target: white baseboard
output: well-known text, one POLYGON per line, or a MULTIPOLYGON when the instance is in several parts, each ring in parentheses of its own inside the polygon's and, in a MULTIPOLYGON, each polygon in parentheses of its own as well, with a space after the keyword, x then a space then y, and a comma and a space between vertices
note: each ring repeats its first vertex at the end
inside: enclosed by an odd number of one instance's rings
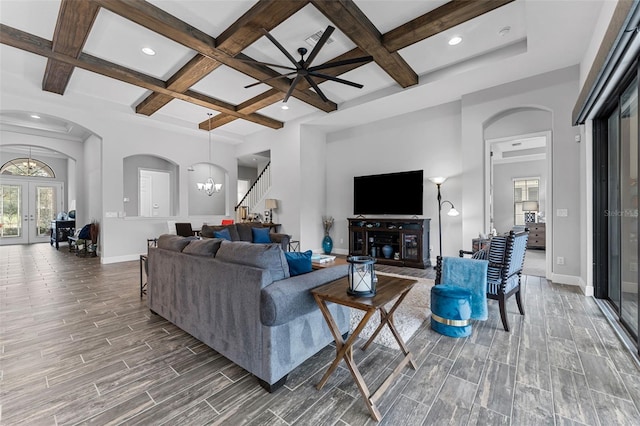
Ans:
POLYGON ((123 262, 139 260, 140 256, 139 254, 134 254, 130 255, 119 256, 107 257, 102 257, 101 259, 101 263, 103 264, 107 264, 123 262))
POLYGON ((590 297, 594 296, 594 287, 585 283, 580 276, 573 276, 569 275, 557 274, 552 273, 550 277, 546 278, 555 283, 570 285, 572 285, 580 287, 584 295, 590 297))

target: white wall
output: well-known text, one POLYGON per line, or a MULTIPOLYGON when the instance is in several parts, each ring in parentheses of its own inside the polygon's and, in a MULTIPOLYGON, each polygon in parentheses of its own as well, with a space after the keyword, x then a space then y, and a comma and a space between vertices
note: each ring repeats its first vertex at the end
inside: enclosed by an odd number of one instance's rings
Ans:
MULTIPOLYGON (((483 217, 472 213, 474 207, 483 206, 485 202, 483 187, 484 183, 484 164, 478 161, 484 154, 483 128, 496 116, 506 111, 525 107, 546 110, 552 114, 552 139, 550 143, 553 163, 551 173, 553 199, 547 200, 554 213, 559 209, 567 209, 568 217, 558 217, 553 214, 547 217, 547 226, 552 228, 551 246, 553 259, 559 256, 565 257, 565 265, 553 265, 553 277, 556 281, 577 284, 581 268, 580 248, 584 238, 579 226, 580 208, 580 148, 574 139, 580 130, 571 125, 571 112, 578 93, 578 67, 570 67, 472 94, 463 97, 462 122, 462 158, 464 171, 462 216, 464 221, 463 238, 468 242, 481 229, 483 217)), ((514 129, 519 135, 527 132, 514 129)))
MULTIPOLYGON (((436 186, 427 179, 433 176, 445 176, 449 178, 442 186, 442 197, 459 207, 461 203, 461 183, 462 172, 460 156, 461 145, 460 122, 460 101, 353 128, 328 135, 326 166, 327 206, 326 213, 336 218, 332 235, 335 250, 348 251, 348 218, 353 216, 353 176, 424 169, 425 181, 423 195, 424 217, 431 218, 431 257, 434 261, 438 251, 438 210, 436 186)), ((442 220, 443 242, 443 255, 456 255, 461 246, 461 216, 451 217, 444 215, 442 220)))

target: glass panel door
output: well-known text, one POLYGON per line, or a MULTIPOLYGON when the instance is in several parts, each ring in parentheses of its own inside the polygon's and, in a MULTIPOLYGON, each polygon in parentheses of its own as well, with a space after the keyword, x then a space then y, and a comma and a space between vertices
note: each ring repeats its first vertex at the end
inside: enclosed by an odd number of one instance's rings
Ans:
POLYGON ((58 211, 62 211, 62 183, 50 182, 44 183, 4 179, 0 187, 0 244, 20 244, 40 242, 50 242, 50 222, 55 219, 58 211))
POLYGON ((634 334, 638 336, 638 194, 638 101, 637 97, 638 87, 637 77, 620 98, 620 125, 619 130, 621 162, 621 191, 620 195, 621 207, 621 299, 620 314, 622 322, 626 324, 634 334))
POLYGON ((609 190, 607 203, 608 207, 606 215, 608 226, 608 252, 609 258, 608 262, 609 268, 608 274, 609 278, 608 283, 608 298, 615 308, 618 315, 620 311, 621 287, 621 256, 620 252, 621 248, 620 234, 622 210, 620 200, 620 147, 618 141, 618 134, 619 112, 617 109, 608 119, 608 135, 609 143, 608 147, 609 151, 608 156, 608 172, 609 190))
POLYGON ((0 242, 7 244, 19 243, 24 242, 24 238, 22 225, 23 205, 23 185, 19 184, 10 184, 2 183, 0 186, 0 242))

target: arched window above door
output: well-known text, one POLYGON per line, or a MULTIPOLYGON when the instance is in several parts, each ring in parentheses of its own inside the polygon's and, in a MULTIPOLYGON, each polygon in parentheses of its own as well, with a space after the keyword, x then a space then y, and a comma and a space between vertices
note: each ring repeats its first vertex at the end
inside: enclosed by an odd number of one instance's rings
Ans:
POLYGON ((0 169, 0 174, 5 175, 34 177, 55 178, 55 174, 49 165, 39 160, 32 158, 15 158, 5 163, 0 169))

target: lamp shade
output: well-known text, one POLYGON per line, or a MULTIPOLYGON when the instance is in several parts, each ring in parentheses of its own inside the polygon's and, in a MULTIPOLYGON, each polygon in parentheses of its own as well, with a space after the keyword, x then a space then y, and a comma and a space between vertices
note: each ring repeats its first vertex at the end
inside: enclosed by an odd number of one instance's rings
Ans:
POLYGON ((536 201, 524 201, 522 207, 523 211, 538 211, 538 202, 536 201))
POLYGON ((447 178, 445 177, 437 176, 439 177, 433 177, 429 178, 432 183, 437 184, 441 184, 445 182, 447 178))
POLYGON ((275 199, 265 199, 265 208, 268 209, 277 209, 277 200, 275 199))

